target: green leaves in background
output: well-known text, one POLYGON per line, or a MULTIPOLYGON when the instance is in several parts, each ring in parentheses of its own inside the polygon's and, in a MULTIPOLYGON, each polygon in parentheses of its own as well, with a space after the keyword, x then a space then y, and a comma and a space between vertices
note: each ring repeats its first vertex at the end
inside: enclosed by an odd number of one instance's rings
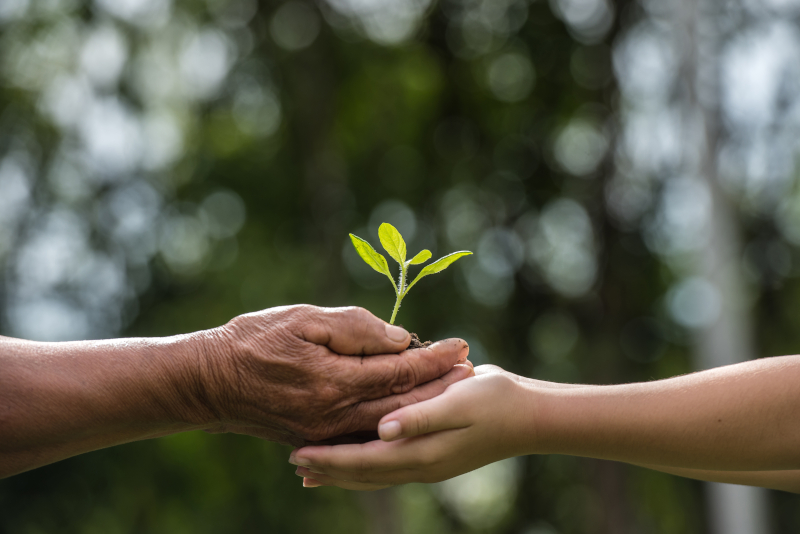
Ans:
POLYGON ((422 278, 428 275, 437 273, 444 270, 457 260, 464 256, 473 254, 469 251, 458 251, 447 255, 439 259, 433 263, 423 268, 422 270, 408 287, 406 292, 418 282, 422 278))
POLYGON ((388 267, 388 264, 384 256, 376 251, 367 241, 351 233, 350 236, 352 242, 357 252, 364 261, 377 272, 384 274, 389 278, 394 288, 394 281, 388 267))
POLYGON ((397 229, 389 223, 382 223, 379 228, 379 237, 382 245, 389 255, 402 266, 405 263, 407 250, 405 242, 403 238, 397 229))
POLYGON ((432 255, 430 251, 426 249, 424 249, 415 256, 410 260, 408 260, 407 265, 416 265, 421 264, 429 260, 432 255))

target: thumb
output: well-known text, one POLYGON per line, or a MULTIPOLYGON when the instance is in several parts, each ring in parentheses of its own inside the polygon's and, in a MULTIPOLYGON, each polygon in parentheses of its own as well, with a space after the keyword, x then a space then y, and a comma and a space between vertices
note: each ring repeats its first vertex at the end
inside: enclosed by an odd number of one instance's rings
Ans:
POLYGON ((332 351, 342 355, 367 355, 399 353, 408 347, 411 338, 408 332, 403 328, 386 323, 365 309, 356 307, 338 308, 329 308, 307 307, 307 312, 301 317, 300 334, 303 339, 316 344, 326 346, 332 351))
POLYGON ((463 409, 457 396, 446 391, 440 395, 429 400, 404 407, 383 417, 379 423, 378 430, 380 438, 384 441, 392 441, 448 429, 461 428, 470 424, 468 411, 463 409))

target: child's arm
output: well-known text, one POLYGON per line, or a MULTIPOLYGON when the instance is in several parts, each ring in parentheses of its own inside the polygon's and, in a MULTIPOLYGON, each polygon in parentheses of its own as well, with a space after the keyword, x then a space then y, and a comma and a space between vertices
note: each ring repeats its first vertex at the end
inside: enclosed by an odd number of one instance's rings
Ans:
POLYGON ((446 479, 503 458, 523 454, 559 453, 623 461, 704 479, 755 484, 797 491, 793 476, 779 471, 800 470, 800 356, 764 359, 649 383, 612 386, 561 387, 519 377, 495 368, 477 368, 478 376, 453 385, 440 397, 395 411, 382 419, 379 431, 384 441, 330 448, 312 447, 296 450, 291 459, 323 474, 298 471, 323 483, 356 488, 361 482, 381 486, 416 481, 430 482, 446 479), (750 474, 714 474, 726 471, 746 471, 750 474))

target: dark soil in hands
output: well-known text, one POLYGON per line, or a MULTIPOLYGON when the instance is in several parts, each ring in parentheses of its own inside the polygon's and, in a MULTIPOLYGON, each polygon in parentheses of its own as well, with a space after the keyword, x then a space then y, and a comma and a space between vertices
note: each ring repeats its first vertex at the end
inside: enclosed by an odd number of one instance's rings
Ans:
POLYGON ((411 341, 407 349, 425 348, 433 344, 430 340, 423 342, 421 341, 417 334, 412 332, 411 335, 411 341))

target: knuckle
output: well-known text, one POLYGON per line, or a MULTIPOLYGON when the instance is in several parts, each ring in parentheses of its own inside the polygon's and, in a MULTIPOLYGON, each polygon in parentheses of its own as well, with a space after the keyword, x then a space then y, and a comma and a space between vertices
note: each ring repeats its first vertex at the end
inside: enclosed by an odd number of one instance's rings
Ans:
POLYGON ((271 319, 280 321, 284 321, 289 320, 298 313, 299 309, 302 305, 289 305, 285 306, 279 306, 270 308, 261 313, 268 315, 271 319))
POLYGON ((253 318, 252 314, 242 314, 244 315, 239 315, 229 320, 223 327, 224 330, 235 337, 240 337, 243 331, 244 331, 248 328, 248 324, 252 322, 253 318))
POLYGON ((326 406, 338 406, 346 396, 341 389, 330 383, 326 383, 321 385, 317 390, 318 396, 321 403, 326 406))
POLYGON ((476 374, 490 374, 494 375, 497 374, 501 374, 505 371, 501 367, 491 364, 483 364, 475 367, 476 374))
POLYGON ((358 307, 352 306, 348 306, 346 307, 341 307, 332 309, 331 312, 332 316, 338 320, 346 322, 353 321, 357 314, 358 307))
POLYGON ((368 324, 375 318, 374 315, 367 310, 363 308, 359 307, 352 307, 351 309, 353 310, 354 316, 360 323, 368 324))
POLYGON ((419 434, 424 434, 428 433, 431 427, 431 423, 430 418, 425 412, 419 412, 416 417, 416 424, 417 430, 419 434))
POLYGON ((418 372, 415 366, 407 359, 400 359, 395 366, 391 390, 393 394, 400 394, 405 393, 412 389, 417 384, 418 378, 418 372))
POLYGON ((357 327, 360 334, 364 335, 368 333, 371 322, 371 314, 366 310, 362 308, 355 308, 354 318, 357 322, 357 327))
POLYGON ((342 308, 341 320, 347 324, 354 335, 363 335, 368 328, 370 321, 371 314, 363 308, 350 306, 350 307, 342 308))
POLYGON ((300 304, 298 305, 288 306, 285 310, 285 314, 288 319, 296 321, 312 321, 315 315, 319 314, 319 308, 315 306, 306 304, 300 304))
POLYGON ((346 316, 351 316, 357 319, 362 319, 369 315, 370 315, 368 311, 362 307, 354 306, 346 306, 338 309, 346 316))
POLYGON ((493 374, 487 377, 487 382, 491 387, 495 389, 502 390, 510 386, 513 381, 504 373, 496 373, 498 374, 493 374))
POLYGON ((419 452, 417 459, 417 464, 426 469, 430 469, 438 463, 439 459, 437 452, 432 448, 426 448, 419 452))
POLYGON ((342 320, 352 324, 352 325, 362 327, 369 324, 374 317, 369 311, 363 308, 354 306, 350 306, 337 309, 338 313, 342 320))

